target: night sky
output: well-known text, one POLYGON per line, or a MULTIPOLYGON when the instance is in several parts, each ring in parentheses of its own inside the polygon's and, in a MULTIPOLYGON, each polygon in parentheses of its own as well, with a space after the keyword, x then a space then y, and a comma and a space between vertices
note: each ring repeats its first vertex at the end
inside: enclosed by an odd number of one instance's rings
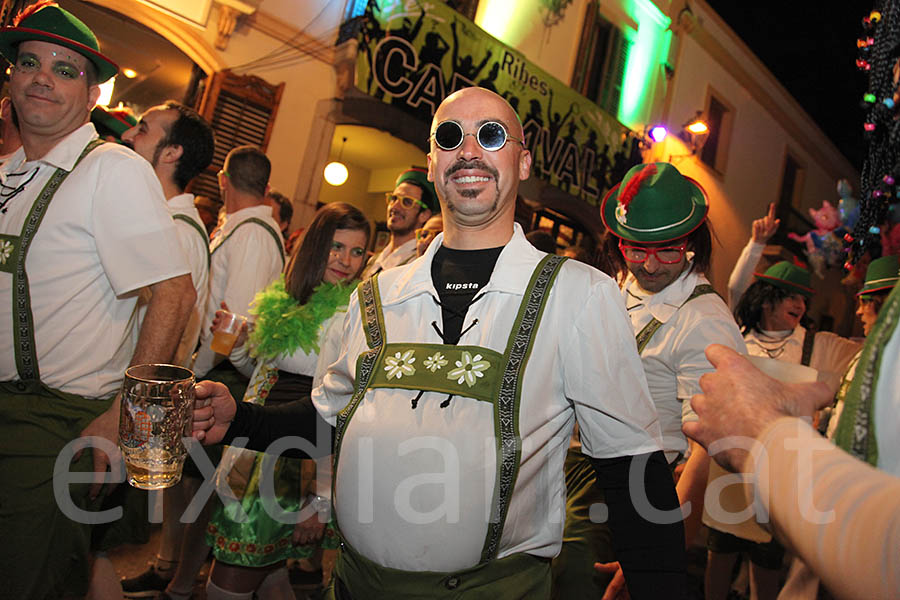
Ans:
POLYGON ((857 169, 861 168, 864 152, 862 124, 865 112, 859 106, 867 86, 867 77, 854 66, 857 56, 856 41, 862 34, 861 20, 871 9, 874 3, 867 0, 843 0, 836 2, 793 0, 750 2, 739 0, 706 0, 709 4, 773 73, 857 169))

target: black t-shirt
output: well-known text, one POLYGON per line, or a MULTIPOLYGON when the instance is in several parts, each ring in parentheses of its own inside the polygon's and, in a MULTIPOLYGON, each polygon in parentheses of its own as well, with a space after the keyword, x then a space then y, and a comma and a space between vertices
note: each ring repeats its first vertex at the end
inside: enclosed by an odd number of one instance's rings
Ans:
POLYGON ((462 334, 466 312, 473 301, 478 291, 487 284, 503 247, 474 250, 458 250, 442 246, 435 253, 432 266, 432 278, 442 309, 442 324, 436 324, 445 344, 457 344, 462 334))

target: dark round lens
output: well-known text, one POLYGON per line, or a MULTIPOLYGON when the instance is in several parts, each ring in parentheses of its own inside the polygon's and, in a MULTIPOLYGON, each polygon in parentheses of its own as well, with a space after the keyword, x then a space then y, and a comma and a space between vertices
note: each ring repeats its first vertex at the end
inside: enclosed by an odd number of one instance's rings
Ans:
POLYGON ((478 131, 478 141, 482 148, 491 151, 496 151, 504 145, 506 140, 506 131, 500 123, 494 122, 487 122, 480 127, 478 131))
POLYGON ((463 137, 463 132, 461 126, 457 123, 453 121, 445 121, 436 128, 434 134, 434 138, 437 146, 445 150, 450 150, 454 149, 460 145, 463 137))

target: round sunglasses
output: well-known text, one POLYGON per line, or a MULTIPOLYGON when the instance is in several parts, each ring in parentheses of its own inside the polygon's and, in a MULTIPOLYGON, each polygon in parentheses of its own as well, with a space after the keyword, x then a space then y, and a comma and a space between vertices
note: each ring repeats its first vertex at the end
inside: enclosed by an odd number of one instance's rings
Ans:
POLYGON ((481 148, 487 151, 495 152, 503 148, 509 139, 522 144, 522 140, 509 135, 502 123, 495 121, 488 121, 481 124, 476 133, 466 133, 460 123, 449 119, 437 125, 431 137, 439 148, 446 151, 454 150, 462 145, 464 138, 469 135, 473 135, 481 148))

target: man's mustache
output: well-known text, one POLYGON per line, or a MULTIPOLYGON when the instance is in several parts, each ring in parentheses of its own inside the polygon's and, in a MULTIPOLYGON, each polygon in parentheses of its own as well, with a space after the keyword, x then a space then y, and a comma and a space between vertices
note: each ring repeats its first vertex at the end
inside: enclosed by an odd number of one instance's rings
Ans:
POLYGON ((498 175, 498 171, 494 168, 490 166, 478 159, 475 159, 470 161, 460 160, 449 167, 445 172, 445 177, 448 178, 460 170, 473 169, 481 170, 487 172, 497 179, 498 175))

